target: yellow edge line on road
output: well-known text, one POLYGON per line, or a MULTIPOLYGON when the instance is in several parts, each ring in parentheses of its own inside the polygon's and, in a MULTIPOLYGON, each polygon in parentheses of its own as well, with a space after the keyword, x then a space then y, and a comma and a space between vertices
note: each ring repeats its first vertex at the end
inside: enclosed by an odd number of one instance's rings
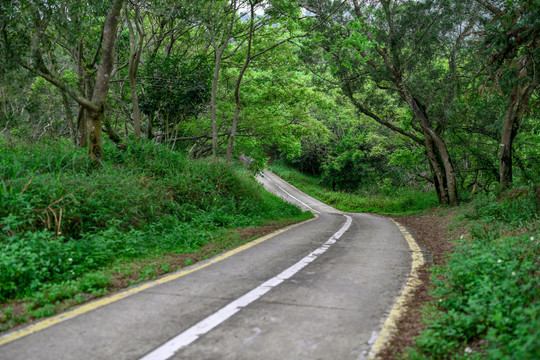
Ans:
POLYGON ((372 360, 377 359, 380 352, 388 343, 392 336, 397 330, 397 323, 398 321, 406 310, 406 306, 414 291, 421 283, 421 281, 418 276, 418 271, 420 267, 424 265, 424 258, 421 250, 415 240, 405 227, 392 219, 406 240, 412 253, 412 263, 408 281, 399 297, 393 307, 385 323, 372 348, 367 360, 372 360))
POLYGON ((0 337, 0 346, 37 332, 59 323, 107 305, 157 285, 169 282, 191 273, 223 260, 250 248, 295 227, 317 219, 318 215, 314 215, 314 218, 310 219, 291 225, 259 238, 211 259, 207 262, 203 264, 190 269, 167 275, 152 281, 133 287, 129 289, 101 299, 96 300, 60 314, 43 320, 27 326, 19 330, 16 330, 0 337))

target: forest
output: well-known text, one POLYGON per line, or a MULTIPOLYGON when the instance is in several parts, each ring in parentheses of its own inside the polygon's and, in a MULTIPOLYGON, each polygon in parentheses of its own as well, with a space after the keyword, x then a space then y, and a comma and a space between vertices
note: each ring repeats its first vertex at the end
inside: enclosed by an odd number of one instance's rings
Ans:
MULTIPOLYGON (((387 213, 415 213, 439 206, 452 209, 474 201, 468 217, 483 224, 477 235, 491 239, 484 223, 499 223, 496 234, 522 235, 534 241, 540 194, 540 109, 539 104, 540 0, 97 0, 92 2, 59 0, 3 0, 0 5, 0 151, 0 322, 2 330, 48 315, 131 284, 153 278, 249 240, 230 229, 272 224, 277 227, 312 216, 263 193, 250 175, 268 167, 301 188, 342 210, 387 213), (181 258, 152 265, 142 260, 173 253, 183 254, 181 258), (199 258, 184 255, 197 250, 199 258), (227 240, 221 244, 214 243, 219 236, 227 240), (162 242, 148 240, 160 234, 162 242)), ((538 241, 531 252, 522 243, 504 249, 527 264, 538 263, 538 241)), ((527 287, 524 307, 532 306, 538 277, 533 268, 522 265, 527 287)), ((442 353, 449 354, 464 338, 459 338, 442 353)), ((539 338, 539 332, 517 327, 539 338)))
POLYGON ((101 1, 92 3, 53 1, 9 1, 2 4, 1 45, 0 127, 5 138, 34 142, 43 139, 69 138, 74 147, 89 148, 89 158, 99 163, 103 156, 103 135, 121 147, 128 140, 146 138, 193 157, 224 158, 228 162, 241 156, 253 159, 252 166, 257 169, 276 157, 285 158, 302 170, 319 175, 335 189, 348 191, 385 184, 435 190, 439 203, 455 205, 472 193, 501 191, 513 184, 528 184, 539 178, 538 67, 538 1, 241 1, 158 1, 101 1))

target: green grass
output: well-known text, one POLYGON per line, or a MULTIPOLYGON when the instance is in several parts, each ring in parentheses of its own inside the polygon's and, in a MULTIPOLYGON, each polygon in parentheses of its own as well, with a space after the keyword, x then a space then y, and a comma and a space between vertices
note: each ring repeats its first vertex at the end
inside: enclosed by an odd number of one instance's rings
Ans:
POLYGON ((438 206, 438 202, 435 192, 430 192, 420 191, 408 188, 396 188, 384 183, 379 186, 368 189, 361 189, 355 193, 345 192, 336 192, 320 184, 320 178, 304 174, 282 162, 277 161, 271 168, 272 171, 304 192, 340 210, 348 212, 363 212, 387 214, 412 214, 419 213, 431 208, 438 206))
MULTIPOLYGON (((456 249, 449 255, 445 265, 432 268, 432 284, 431 293, 436 301, 424 305, 424 321, 427 327, 416 340, 415 345, 399 356, 404 359, 540 359, 540 279, 538 271, 540 263, 540 204, 533 189, 516 189, 498 199, 493 196, 478 197, 470 203, 457 208, 459 228, 467 228, 467 232, 458 236, 456 249)), ((364 190, 355 194, 333 192, 319 184, 319 178, 303 174, 279 161, 271 170, 303 191, 343 211, 391 213, 410 213, 419 212, 438 205, 435 195, 404 189, 396 189, 383 185, 370 194, 364 190)))
MULTIPOLYGON (((109 142, 105 143, 103 165, 97 168, 90 163, 85 149, 74 150, 65 142, 56 142, 22 145, 0 138, 0 305, 19 301, 25 303, 27 320, 29 314, 35 318, 51 314, 52 307, 67 299, 80 303, 88 294, 99 296, 107 292, 111 285, 110 278, 115 266, 146 259, 148 264, 155 260, 173 254, 198 253, 210 243, 221 243, 215 250, 220 251, 239 243, 222 240, 234 229, 261 225, 280 219, 290 222, 302 220, 311 216, 265 191, 246 170, 240 167, 200 160, 194 160, 150 142, 131 142, 121 151, 109 142)), ((4 305, 0 320, 4 328, 23 321, 22 317, 4 305)), ((141 280, 152 278, 163 272, 149 264, 147 270, 139 271, 141 280)), ((157 262, 156 267, 165 266, 165 270, 172 271, 167 264, 157 262)))
POLYGON ((539 202, 531 190, 518 198, 504 197, 500 199, 487 197, 479 198, 460 209, 460 221, 465 225, 469 232, 458 237, 456 250, 449 255, 447 264, 433 268, 431 292, 436 301, 426 306, 424 321, 428 328, 421 333, 414 346, 402 358, 409 359, 540 359, 540 278, 538 273, 540 257, 539 202))

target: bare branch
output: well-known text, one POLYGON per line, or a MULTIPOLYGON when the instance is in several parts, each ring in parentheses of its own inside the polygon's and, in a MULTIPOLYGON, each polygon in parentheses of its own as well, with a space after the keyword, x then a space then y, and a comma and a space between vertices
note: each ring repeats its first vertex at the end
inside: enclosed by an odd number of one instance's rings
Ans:
POLYGON ((486 0, 476 0, 478 3, 482 5, 489 10, 489 11, 498 16, 502 15, 504 12, 491 3, 486 0))

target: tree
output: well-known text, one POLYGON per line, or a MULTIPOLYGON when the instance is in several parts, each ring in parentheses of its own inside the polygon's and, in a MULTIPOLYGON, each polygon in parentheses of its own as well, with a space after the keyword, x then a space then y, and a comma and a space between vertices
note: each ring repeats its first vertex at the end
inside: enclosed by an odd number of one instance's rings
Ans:
POLYGON ((513 144, 518 133, 524 116, 530 107, 529 103, 538 87, 540 67, 538 61, 540 57, 540 4, 535 0, 496 2, 491 2, 487 0, 475 0, 488 10, 491 16, 484 24, 483 38, 480 47, 481 55, 487 59, 487 65, 482 69, 488 73, 483 88, 491 82, 496 89, 506 100, 505 113, 501 136, 499 158, 499 183, 501 191, 507 189, 512 182, 513 144))
MULTIPOLYGON (((433 175, 433 181, 441 203, 455 205, 459 202, 454 166, 445 134, 451 120, 447 115, 448 109, 452 106, 457 90, 458 65, 464 40, 471 34, 473 23, 464 4, 454 4, 448 1, 398 1, 382 0, 377 2, 353 0, 352 6, 341 11, 315 40, 324 50, 322 63, 310 54, 306 55, 313 63, 319 61, 319 68, 331 72, 338 85, 361 113, 424 147, 433 175), (408 109, 407 114, 416 121, 405 120, 396 110, 404 106, 408 109)), ((333 7, 313 6, 309 8, 321 15, 330 11, 333 7)), ((305 52, 310 53, 309 47, 307 43, 305 52)))
MULTIPOLYGON (((75 89, 65 82, 60 75, 55 72, 55 64, 50 54, 55 50, 52 39, 60 34, 68 41, 81 32, 78 27, 83 21, 84 7, 69 4, 69 2, 57 1, 44 2, 38 1, 12 1, 8 4, 11 15, 5 25, 19 29, 12 34, 20 35, 20 31, 28 31, 27 35, 30 39, 28 46, 15 54, 20 65, 32 73, 45 79, 80 104, 89 115, 86 124, 90 143, 89 150, 90 160, 100 162, 102 155, 102 119, 109 88, 109 81, 113 67, 116 35, 116 31, 123 0, 113 0, 106 12, 102 25, 101 38, 97 46, 95 58, 99 58, 99 63, 97 67, 95 85, 91 93, 82 93, 80 89, 75 89), (48 59, 45 58, 45 51, 49 54, 48 59), (72 17, 67 16, 72 13, 72 17)), ((13 46, 16 36, 4 33, 4 42, 8 48, 13 46)), ((102 3, 97 3, 95 8, 101 10, 102 3)), ((82 47, 77 53, 82 54, 82 47)))
MULTIPOLYGON (((169 142, 175 142, 177 138, 178 127, 185 119, 191 116, 197 116, 202 112, 210 97, 211 81, 211 73, 208 59, 202 56, 197 56, 191 60, 179 55, 174 54, 167 57, 157 55, 149 60, 145 67, 145 74, 143 84, 144 94, 141 99, 141 109, 148 117, 149 125, 158 122, 164 138, 169 142)), ((149 126, 148 135, 152 137, 152 132, 149 126)))
POLYGON ((143 31, 144 23, 141 21, 139 4, 131 3, 130 4, 133 11, 133 23, 130 18, 130 12, 128 7, 126 4, 124 11, 129 32, 129 42, 130 46, 128 74, 130 89, 130 97, 133 109, 132 114, 134 129, 134 138, 139 139, 141 135, 141 112, 139 106, 139 99, 137 91, 137 75, 144 44, 144 35, 143 31))
MULTIPOLYGON (((239 20, 238 12, 245 2, 236 0, 228 1, 211 1, 205 14, 202 21, 206 30, 208 42, 212 47, 214 51, 214 71, 212 79, 211 102, 210 101, 212 132, 212 154, 214 161, 217 161, 219 143, 218 138, 217 103, 218 82, 224 53, 230 42, 236 35, 233 31, 239 20)), ((232 46, 232 51, 234 52, 239 48, 232 46)))

